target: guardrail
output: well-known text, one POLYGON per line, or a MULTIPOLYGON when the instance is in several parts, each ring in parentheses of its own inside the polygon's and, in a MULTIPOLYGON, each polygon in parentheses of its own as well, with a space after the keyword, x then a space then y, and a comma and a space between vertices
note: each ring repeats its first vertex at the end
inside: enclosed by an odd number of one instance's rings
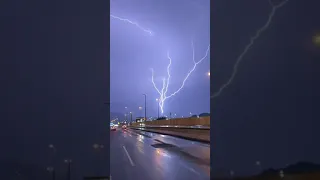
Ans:
POLYGON ((202 128, 189 126, 176 127, 174 126, 169 127, 157 126, 143 126, 145 127, 139 126, 132 126, 128 128, 137 130, 150 132, 173 136, 189 140, 202 142, 205 143, 210 143, 210 128, 208 127, 200 127, 202 128))
MULTIPOLYGON (((159 120, 147 121, 143 122, 143 124, 151 126, 167 126, 165 125, 172 126, 195 126, 200 125, 206 127, 210 127, 210 117, 191 117, 187 118, 174 118, 166 120, 159 120)), ((134 123, 133 122, 133 126, 139 126, 140 123, 138 122, 134 123)))
POLYGON ((157 126, 153 125, 141 125, 139 126, 132 126, 130 127, 139 128, 169 128, 184 129, 196 129, 203 130, 201 129, 206 130, 210 130, 210 127, 198 125, 194 126, 183 126, 167 125, 161 125, 157 126))

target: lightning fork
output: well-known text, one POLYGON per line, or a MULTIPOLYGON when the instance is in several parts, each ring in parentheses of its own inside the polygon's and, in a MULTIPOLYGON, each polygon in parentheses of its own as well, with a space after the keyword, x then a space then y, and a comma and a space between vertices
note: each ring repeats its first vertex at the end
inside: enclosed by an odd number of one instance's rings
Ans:
POLYGON ((275 5, 269 0, 270 5, 271 3, 272 9, 268 17, 268 19, 266 23, 259 29, 257 30, 255 35, 254 36, 250 38, 250 40, 249 44, 246 45, 244 50, 237 59, 236 62, 233 67, 233 71, 232 74, 227 82, 220 87, 218 91, 211 96, 211 98, 215 98, 219 96, 224 90, 226 88, 232 83, 238 71, 238 67, 243 58, 254 44, 255 40, 259 38, 261 33, 262 33, 269 27, 276 12, 278 8, 280 8, 286 4, 289 0, 286 0, 277 5, 275 5))

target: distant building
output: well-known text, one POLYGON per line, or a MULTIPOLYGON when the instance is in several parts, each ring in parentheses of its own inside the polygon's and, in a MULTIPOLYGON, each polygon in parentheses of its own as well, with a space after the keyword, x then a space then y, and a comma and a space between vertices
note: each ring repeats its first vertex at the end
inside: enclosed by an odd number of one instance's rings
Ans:
POLYGON ((143 117, 136 117, 136 122, 143 122, 145 118, 143 117))

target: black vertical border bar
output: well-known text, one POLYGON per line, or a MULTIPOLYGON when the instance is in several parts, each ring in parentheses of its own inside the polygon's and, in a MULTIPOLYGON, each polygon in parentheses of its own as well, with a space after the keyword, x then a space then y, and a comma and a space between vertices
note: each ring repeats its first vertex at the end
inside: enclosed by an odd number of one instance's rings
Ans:
POLYGON ((103 65, 102 69, 104 73, 103 72, 103 76, 104 92, 105 92, 104 97, 105 101, 107 104, 105 113, 106 117, 105 118, 106 122, 108 122, 108 128, 106 128, 107 142, 105 142, 106 146, 105 154, 107 162, 106 163, 107 172, 106 175, 110 175, 110 166, 111 168, 110 161, 110 130, 109 126, 110 116, 110 68, 110 18, 110 5, 111 1, 110 0, 104 1, 106 0, 100 0, 101 2, 102 7, 104 7, 104 11, 102 9, 101 22, 103 26, 103 47, 104 47, 102 51, 103 53, 103 59, 101 59, 103 65))
MULTIPOLYGON (((101 118, 105 125, 109 125, 110 107, 103 104, 110 102, 110 11, 110 0, 76 0, 66 1, 62 0, 45 2, 38 0, 34 2, 17 2, 13 1, 7 1, 0 6, 0 10, 1 20, 5 20, 5 28, 1 28, 1 47, 5 47, 5 53, 1 53, 1 72, 3 78, 8 78, 11 74, 6 74, 11 68, 15 68, 21 60, 18 61, 19 55, 16 51, 20 51, 26 45, 25 42, 30 34, 34 32, 36 38, 44 38, 46 28, 55 28, 55 25, 50 24, 49 21, 53 21, 53 23, 65 23, 60 21, 64 18, 72 19, 75 22, 71 22, 65 27, 60 29, 60 35, 67 37, 67 40, 76 40, 76 43, 89 47, 94 47, 96 50, 86 62, 76 62, 79 63, 87 63, 96 67, 95 71, 87 75, 94 75, 93 83, 97 83, 96 95, 99 96, 99 108, 104 111, 103 116, 98 116, 100 122, 101 118), (23 18, 30 20, 32 17, 37 22, 43 21, 46 26, 39 30, 32 32, 33 28, 26 28, 30 31, 23 33, 19 31, 14 26, 29 27, 35 25, 28 22, 21 22, 23 18), (88 32, 94 32, 98 40, 91 44, 81 44, 84 43, 81 39, 77 39, 80 35, 91 36, 88 32), (22 39, 15 39, 18 33, 22 39), (80 28, 87 28, 91 31, 84 30, 80 28), (55 21, 58 15, 60 19, 55 21), (70 34, 75 35, 70 38, 70 34), (2 70, 7 69, 7 72, 2 70), (9 64, 10 61, 14 63, 9 64), (45 16, 48 16, 47 20, 45 16), (6 37, 4 40, 2 37, 6 37)), ((6 108, 7 104, 3 104, 2 100, 1 109, 1 117, 4 122, 1 132, 1 139, 8 143, 16 140, 12 137, 8 137, 4 135, 3 129, 10 129, 14 127, 22 125, 5 124, 8 119, 7 115, 13 111, 19 111, 19 109, 14 109, 6 108)), ((107 126, 102 134, 104 142, 99 142, 104 144, 105 157, 104 170, 103 175, 110 176, 110 135, 108 126, 107 126)), ((27 61, 44 56, 40 51, 39 56, 31 57, 32 54, 27 54, 22 61, 27 61)), ((5 83, 15 84, 19 85, 22 84, 15 79, 11 81, 0 79, 2 85, 6 85, 5 83)), ((47 122, 40 124, 31 124, 31 125, 42 127, 38 129, 51 129, 47 122)), ((7 94, 11 90, 9 86, 5 86, 6 88, 1 91, 1 98, 7 94)), ((43 68, 48 59, 43 58, 43 64, 37 65, 43 68)), ((83 132, 83 134, 92 133, 96 129, 87 129, 91 132, 83 132)), ((50 54, 49 60, 55 59, 55 54, 50 54)), ((79 161, 75 159, 73 164, 80 163, 87 163, 79 161)), ((52 36, 47 43, 54 43, 52 36)), ((31 41, 28 45, 31 46, 37 43, 31 41)), ((7 98, 8 102, 3 102, 10 104, 12 99, 7 98)), ((48 134, 41 134, 38 136, 48 136, 48 134)), ((30 102, 24 102, 27 107, 30 102)), ((41 153, 37 158, 42 158, 41 153)), ((47 52, 54 52, 54 49, 47 52)), ((72 52, 72 47, 68 50, 72 52)), ((70 72, 70 74, 80 72, 70 72)), ((14 73, 20 75, 18 71, 14 73)), ((69 62, 70 65, 75 62, 69 62)), ((46 148, 46 144, 42 147, 46 148)), ((68 51, 67 55, 71 54, 68 51)), ((74 87, 75 89, 80 87, 74 87)), ((41 142, 35 142, 41 144, 41 142)))
MULTIPOLYGON (((213 61, 214 55, 214 32, 213 27, 214 29, 214 9, 215 11, 214 4, 216 2, 210 1, 210 92, 210 96, 214 93, 212 92, 213 88, 212 87, 213 83, 213 79, 211 75, 213 71, 214 67, 213 65, 214 65, 213 61)), ((212 155, 214 154, 213 148, 215 147, 214 142, 214 131, 213 133, 214 128, 213 121, 214 123, 213 114, 212 116, 213 108, 213 103, 211 97, 210 98, 210 176, 212 180, 213 175, 212 170, 214 166, 214 159, 212 155)))
POLYGON ((215 106, 215 100, 211 97, 216 90, 217 90, 217 86, 215 86, 217 77, 218 68, 218 64, 216 60, 219 56, 217 52, 219 52, 219 43, 221 43, 221 39, 224 34, 223 32, 223 28, 219 26, 222 20, 221 16, 221 12, 219 4, 221 4, 223 0, 211 0, 210 3, 210 176, 213 180, 215 177, 214 173, 219 166, 216 160, 219 159, 219 155, 217 152, 217 144, 219 141, 219 120, 216 113, 215 106))

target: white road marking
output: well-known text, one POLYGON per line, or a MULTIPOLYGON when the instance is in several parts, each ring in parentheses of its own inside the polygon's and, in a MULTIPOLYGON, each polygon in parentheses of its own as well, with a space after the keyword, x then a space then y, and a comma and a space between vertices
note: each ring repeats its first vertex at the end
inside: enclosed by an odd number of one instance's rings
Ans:
POLYGON ((136 166, 135 165, 132 160, 125 146, 123 146, 123 148, 132 166, 136 166))

